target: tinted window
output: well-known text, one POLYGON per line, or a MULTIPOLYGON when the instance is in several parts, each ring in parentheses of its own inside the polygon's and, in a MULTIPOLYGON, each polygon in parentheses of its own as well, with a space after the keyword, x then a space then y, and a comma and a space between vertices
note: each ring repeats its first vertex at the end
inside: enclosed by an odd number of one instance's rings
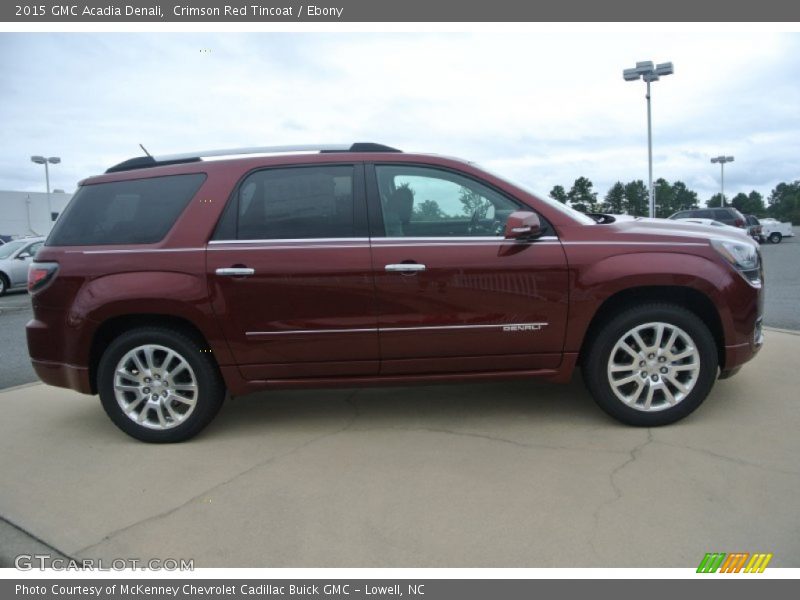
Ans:
POLYGON ((677 213, 676 213, 669 217, 671 219, 679 219, 691 217, 691 211, 682 211, 677 213))
POLYGON ((355 237, 354 167, 350 166, 316 166, 264 170, 255 172, 248 176, 239 187, 234 206, 229 207, 219 225, 216 239, 225 239, 234 228, 230 222, 235 214, 238 218, 236 229, 238 239, 295 239, 355 237))
POLYGON ((381 201, 384 228, 387 237, 489 236, 504 236, 505 221, 511 213, 520 209, 520 205, 488 187, 468 178, 446 171, 430 168, 407 166, 376 166, 376 172, 381 201))
POLYGON ((734 216, 728 211, 724 209, 714 209, 713 212, 713 218, 724 223, 733 223, 735 220, 734 216))
POLYGON ((205 179, 205 174, 190 174, 86 185, 79 189, 54 227, 47 241, 48 246, 58 246, 155 243, 161 240, 173 225, 205 179))

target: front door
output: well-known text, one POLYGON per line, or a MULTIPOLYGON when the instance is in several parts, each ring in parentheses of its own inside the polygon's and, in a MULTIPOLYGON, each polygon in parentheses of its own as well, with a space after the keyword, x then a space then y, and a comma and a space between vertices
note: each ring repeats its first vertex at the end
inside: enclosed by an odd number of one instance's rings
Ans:
POLYGON ((375 295, 366 227, 363 165, 319 165, 315 166, 265 169, 249 174, 238 187, 207 249, 207 269, 213 308, 221 323, 240 371, 246 379, 256 380, 377 374, 379 360, 375 295))
POLYGON ((566 324, 568 279, 565 252, 553 232, 527 244, 503 239, 505 220, 513 211, 531 209, 472 178, 448 170, 407 165, 376 165, 370 173, 370 210, 382 216, 371 241, 377 294, 382 374, 543 369, 559 366, 566 324))

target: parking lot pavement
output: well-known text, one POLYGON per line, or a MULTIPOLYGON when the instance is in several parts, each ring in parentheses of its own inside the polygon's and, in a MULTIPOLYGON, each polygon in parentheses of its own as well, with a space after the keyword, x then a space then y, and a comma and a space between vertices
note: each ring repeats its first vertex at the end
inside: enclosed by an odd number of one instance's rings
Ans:
POLYGON ((69 556, 88 558, 193 558, 196 566, 341 567, 644 566, 693 567, 710 551, 773 552, 772 566, 800 566, 800 466, 800 406, 797 401, 799 336, 769 331, 763 352, 735 378, 718 382, 708 400, 689 418, 670 427, 648 430, 621 426, 596 409, 578 381, 562 386, 528 382, 353 390, 272 392, 230 400, 212 425, 193 441, 178 445, 145 445, 126 437, 109 422, 95 398, 37 385, 1 392, 0 434, 6 449, 0 456, 0 516, 69 556))
POLYGON ((795 236, 790 238, 784 238, 780 244, 765 244, 761 246, 766 280, 765 289, 765 323, 772 327, 796 330, 800 330, 800 313, 797 309, 797 304, 800 294, 800 227, 794 227, 795 236))
POLYGON ((14 291, 0 298, 0 389, 31 382, 37 379, 32 367, 28 356, 25 332, 25 325, 31 318, 32 312, 30 299, 26 291, 18 292, 14 291))

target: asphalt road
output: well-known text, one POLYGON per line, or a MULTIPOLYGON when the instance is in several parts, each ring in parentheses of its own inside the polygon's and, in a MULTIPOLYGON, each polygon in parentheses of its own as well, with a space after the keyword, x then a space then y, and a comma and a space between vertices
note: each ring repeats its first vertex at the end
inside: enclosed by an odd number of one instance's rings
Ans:
MULTIPOLYGON (((762 246, 765 268, 766 286, 765 325, 773 327, 800 331, 800 313, 797 309, 797 303, 800 298, 800 227, 795 227, 795 237, 786 239, 778 245, 766 244, 762 246)), ((24 326, 31 317, 31 309, 29 297, 26 292, 13 292, 0 298, 0 389, 32 382, 37 380, 28 360, 24 326)))
POLYGON ((20 292, 11 292, 4 296, 0 297, 0 389, 6 388, 32 382, 37 380, 28 357, 25 333, 25 325, 31 319, 32 313, 30 299, 26 291, 20 292))

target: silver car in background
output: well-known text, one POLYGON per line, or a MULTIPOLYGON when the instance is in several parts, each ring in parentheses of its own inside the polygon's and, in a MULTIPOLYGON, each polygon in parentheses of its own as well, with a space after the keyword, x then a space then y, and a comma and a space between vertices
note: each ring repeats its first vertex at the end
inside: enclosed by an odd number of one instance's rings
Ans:
POLYGON ((36 253, 45 241, 45 237, 36 237, 13 240, 0 246, 0 296, 4 295, 7 291, 26 287, 28 267, 36 253))

